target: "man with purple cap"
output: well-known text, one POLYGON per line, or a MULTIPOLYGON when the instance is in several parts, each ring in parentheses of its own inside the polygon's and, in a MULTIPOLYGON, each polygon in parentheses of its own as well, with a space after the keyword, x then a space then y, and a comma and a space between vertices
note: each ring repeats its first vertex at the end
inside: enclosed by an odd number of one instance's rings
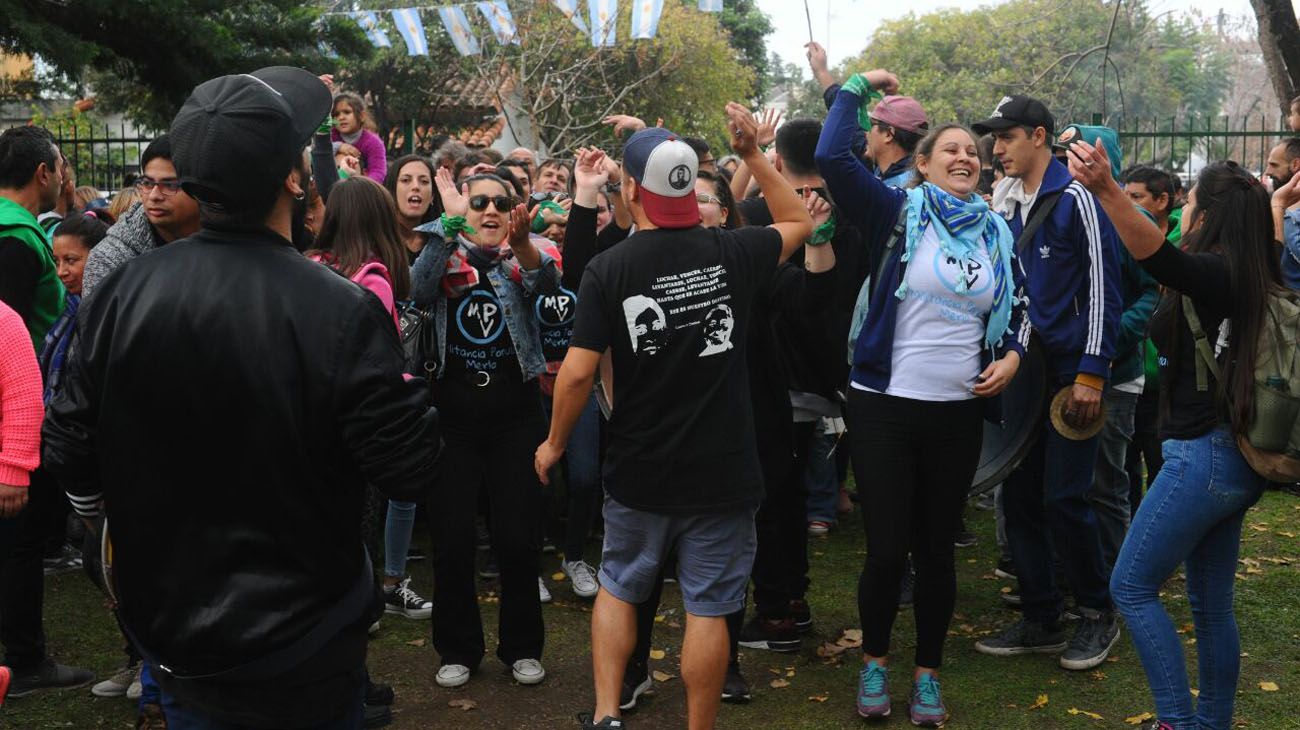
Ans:
POLYGON ((300 255, 292 244, 309 183, 302 151, 331 108, 331 94, 316 76, 300 68, 274 67, 210 80, 196 87, 171 125, 173 159, 183 190, 199 203, 201 231, 120 266, 79 312, 81 346, 65 365, 63 390, 51 401, 43 430, 44 460, 85 517, 103 503, 114 556, 112 580, 121 626, 156 673, 168 726, 188 730, 251 728, 350 730, 362 727, 367 627, 383 611, 360 533, 366 482, 401 500, 417 499, 432 480, 438 425, 422 385, 403 379, 404 358, 392 319, 373 294, 300 255))
POLYGON ((690 730, 713 728, 728 660, 727 615, 742 608, 755 550, 754 513, 764 494, 749 397, 745 344, 754 293, 811 234, 811 220, 800 197, 757 148, 755 123, 748 109, 734 103, 727 106, 733 150, 742 157, 763 189, 775 223, 765 228, 703 229, 695 191, 698 159, 691 147, 667 130, 657 127, 636 132, 624 146, 622 193, 639 232, 591 261, 584 275, 570 349, 556 380, 551 434, 537 450, 536 469, 542 481, 559 458, 586 401, 603 354, 610 352, 613 388, 605 477, 605 538, 592 625, 596 703, 594 715, 582 719, 586 729, 624 728, 618 712, 624 669, 636 641, 635 607, 646 600, 669 552, 678 552, 677 576, 688 615, 682 661, 690 730))

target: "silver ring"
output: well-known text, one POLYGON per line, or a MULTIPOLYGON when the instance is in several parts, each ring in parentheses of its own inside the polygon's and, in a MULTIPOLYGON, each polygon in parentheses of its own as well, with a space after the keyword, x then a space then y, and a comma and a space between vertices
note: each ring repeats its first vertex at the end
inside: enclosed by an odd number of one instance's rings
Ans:
POLYGON ((1094 161, 1090 160, 1086 160, 1085 162, 1084 160, 1084 165, 1090 167, 1094 165, 1094 161))

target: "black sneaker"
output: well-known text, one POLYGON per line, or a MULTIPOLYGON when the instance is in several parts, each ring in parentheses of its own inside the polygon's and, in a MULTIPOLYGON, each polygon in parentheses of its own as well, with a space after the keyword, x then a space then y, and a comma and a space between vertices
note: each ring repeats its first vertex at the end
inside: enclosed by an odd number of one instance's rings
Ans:
POLYGON ((496 578, 500 576, 500 572, 494 552, 489 551, 483 564, 478 571, 478 576, 482 579, 486 580, 496 578))
POLYGON ((381 683, 377 683, 370 681, 368 677, 365 697, 364 701, 366 705, 382 705, 387 706, 392 705, 395 699, 395 693, 391 686, 381 683))
POLYGON ((1026 619, 1021 619, 1005 631, 999 636, 986 638, 977 642, 975 648, 981 653, 994 656, 1010 656, 1033 653, 1055 653, 1063 651, 1067 646, 1065 630, 1059 627, 1047 627, 1026 619))
POLYGON ((1000 593, 1001 600, 1008 606, 1019 610, 1023 605, 1023 600, 1021 595, 1018 590, 1013 588, 1009 591, 1004 591, 1000 593))
POLYGON ((558 551, 552 540, 548 537, 544 536, 542 540, 541 552, 544 554, 554 554, 558 551))
POLYGON ((914 600, 915 578, 915 572, 909 560, 908 565, 901 582, 899 598, 899 607, 908 607, 912 605, 914 600))
POLYGON ((794 653, 801 649, 801 640, 793 619, 765 619, 755 616, 742 627, 738 639, 738 644, 743 647, 777 652, 794 653))
POLYGON ((590 713, 579 713, 576 718, 584 730, 626 730, 627 725, 620 719, 608 717, 603 718, 599 723, 595 723, 590 713))
POLYGON ((794 621, 796 630, 801 634, 807 634, 812 630, 813 622, 809 605, 805 600, 799 599, 795 599, 790 602, 790 613, 794 621))
POLYGON ((411 579, 407 577, 394 586, 388 586, 384 588, 385 613, 402 615, 410 619, 427 620, 431 618, 433 603, 425 599, 408 586, 411 579))
POLYGON ((640 697, 644 694, 652 690, 653 682, 646 665, 629 664, 624 673, 622 688, 620 696, 620 710, 629 711, 635 708, 640 697))
POLYGON ((994 575, 999 578, 1007 580, 1018 580, 1015 563, 1009 558, 1003 556, 999 561, 994 571, 994 575))
POLYGON ((751 701, 752 697, 750 685, 742 674, 738 662, 732 661, 728 666, 721 696, 721 701, 733 704, 746 704, 751 701))
POLYGON ((24 672, 14 672, 9 688, 8 698, 19 698, 28 696, 42 689, 67 688, 83 686, 94 680, 94 674, 88 670, 59 664, 47 658, 37 668, 24 672))
POLYGON ((971 532, 967 530, 961 530, 954 537, 954 546, 957 548, 968 548, 978 544, 978 538, 971 532))
POLYGON ((1067 648, 1060 658, 1060 663, 1063 668, 1078 671, 1091 669, 1103 663, 1119 637, 1119 623, 1113 612, 1104 613, 1084 607, 1078 608, 1083 615, 1067 648))
POLYGON ((45 576, 53 576, 77 570, 82 567, 83 559, 81 551, 65 543, 60 548, 58 554, 43 559, 43 572, 45 576))

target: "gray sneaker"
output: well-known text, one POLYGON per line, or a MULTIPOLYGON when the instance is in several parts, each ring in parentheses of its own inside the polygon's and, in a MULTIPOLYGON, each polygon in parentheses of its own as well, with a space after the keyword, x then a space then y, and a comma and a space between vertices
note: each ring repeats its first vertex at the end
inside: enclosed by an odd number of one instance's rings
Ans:
POLYGON ((94 680, 94 674, 85 669, 59 664, 48 658, 34 669, 21 673, 14 673, 9 687, 8 698, 19 698, 27 696, 44 689, 77 687, 88 684, 94 680))
POLYGON ((1079 607, 1082 617, 1067 648, 1060 657, 1060 663, 1063 668, 1079 671, 1091 669, 1103 663, 1119 637, 1119 623, 1113 612, 1104 613, 1084 607, 1079 607))
POLYGON ((1060 628, 1053 629, 1027 619, 1021 619, 1005 631, 999 636, 985 638, 976 643, 976 650, 987 655, 1000 656, 1012 656, 1033 653, 1055 653, 1063 651, 1067 646, 1065 631, 1060 628))

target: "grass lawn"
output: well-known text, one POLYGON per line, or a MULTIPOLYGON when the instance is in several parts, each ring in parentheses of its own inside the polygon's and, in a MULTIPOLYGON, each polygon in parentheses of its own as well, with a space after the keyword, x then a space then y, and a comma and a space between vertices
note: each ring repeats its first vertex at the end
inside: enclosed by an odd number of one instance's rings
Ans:
MULTIPOLYGON (((1100 671, 1073 673, 1060 669, 1053 656, 996 659, 975 653, 974 641, 1014 620, 997 595, 1003 584, 991 575, 996 559, 992 513, 970 509, 969 525, 981 539, 977 547, 958 551, 958 616, 953 623, 942 677, 953 729, 1032 728, 1115 728, 1153 708, 1136 653, 1125 637, 1100 671)), ((427 623, 388 617, 370 649, 372 675, 397 687, 395 728, 573 728, 572 713, 590 708, 589 605, 574 598, 565 583, 548 579, 557 601, 544 609, 547 623, 546 683, 533 689, 515 685, 502 665, 489 655, 469 686, 452 692, 433 685, 436 656, 429 644, 427 623), (453 699, 472 699, 474 708, 465 711, 448 705, 453 699)), ((798 656, 745 651, 741 665, 754 687, 754 701, 746 707, 724 706, 718 728, 855 728, 863 725, 852 710, 857 658, 851 650, 834 662, 818 657, 817 647, 857 625, 856 583, 865 548, 856 514, 842 528, 810 543, 813 583, 809 598, 817 626, 798 656)), ((1236 723, 1238 727, 1299 728, 1295 700, 1300 682, 1300 499, 1271 491, 1247 517, 1236 599, 1243 654, 1236 723), (1261 689, 1266 682, 1276 683, 1278 692, 1261 689)), ((92 668, 102 678, 122 663, 121 644, 101 598, 81 573, 74 573, 47 580, 46 622, 51 654, 65 662, 92 668)), ((0 727, 21 728, 133 728, 133 702, 95 698, 85 687, 13 701, 0 710, 0 727)), ((682 634, 680 596, 672 585, 664 595, 663 621, 657 625, 654 646, 666 654, 652 665, 670 676, 628 719, 629 728, 684 728, 682 687, 678 663, 682 634)), ((905 728, 906 667, 915 648, 911 612, 902 612, 895 627, 894 717, 886 725, 905 728)), ((1177 625, 1191 628, 1183 582, 1176 576, 1167 584, 1164 596, 1177 625)), ((482 607, 491 647, 495 637, 496 607, 485 582, 482 607)), ((431 582, 428 563, 413 563, 416 588, 428 595, 431 582)), ((1195 641, 1190 631, 1184 634, 1190 669, 1195 678, 1195 641)), ((546 572, 559 571, 555 557, 547 556, 546 572)))

